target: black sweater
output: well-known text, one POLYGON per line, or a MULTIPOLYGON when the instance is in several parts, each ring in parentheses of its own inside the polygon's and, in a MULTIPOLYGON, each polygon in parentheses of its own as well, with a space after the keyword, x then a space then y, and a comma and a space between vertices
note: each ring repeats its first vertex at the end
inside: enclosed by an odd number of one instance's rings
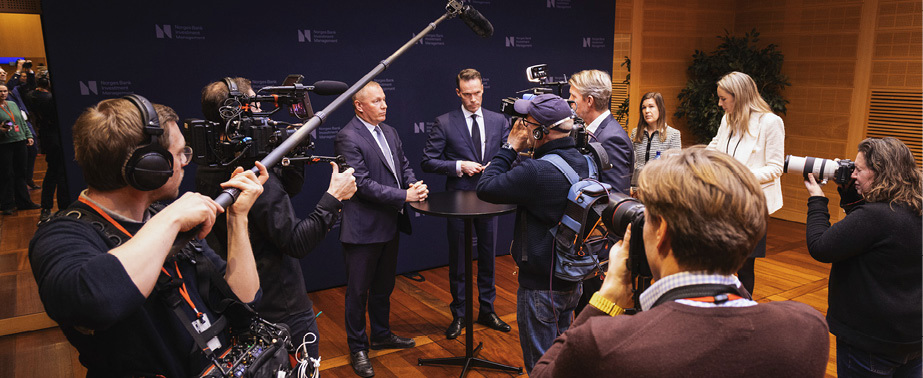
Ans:
POLYGON ((806 231, 808 249, 813 258, 821 262, 832 263, 829 284, 827 320, 831 331, 840 340, 864 350, 877 353, 900 355, 921 349, 921 306, 921 282, 923 278, 921 262, 923 218, 904 205, 878 202, 859 204, 853 207, 840 205, 847 209, 847 217, 830 226, 826 197, 809 197, 806 231))
MULTIPOLYGON (((261 195, 254 203, 249 213, 250 239, 264 297, 254 306, 261 316, 272 322, 279 322, 289 315, 307 312, 314 305, 307 294, 300 259, 309 254, 323 239, 339 218, 342 203, 328 193, 324 193, 314 210, 307 219, 298 219, 286 189, 285 175, 279 176, 275 170, 270 170, 270 176, 261 195)), ((231 174, 224 170, 200 166, 197 172, 196 186, 201 193, 214 197, 221 191, 217 184, 227 180, 231 174)), ((222 213, 216 221, 208 240, 215 245, 215 250, 222 256, 226 256, 227 233, 226 222, 222 213)))
MULTIPOLYGON (((527 159, 512 169, 510 169, 518 154, 508 149, 501 149, 485 169, 477 186, 478 197, 487 202, 514 204, 518 205, 514 238, 511 252, 519 268, 519 285, 532 290, 549 290, 550 286, 553 251, 553 236, 549 230, 561 220, 566 204, 568 191, 571 185, 565 176, 550 162, 537 159, 544 155, 554 153, 562 157, 582 177, 586 177, 588 172, 587 162, 575 147, 573 138, 565 137, 547 143, 535 150, 534 159, 527 159)), ((576 283, 553 278, 553 290, 572 290, 576 283)))

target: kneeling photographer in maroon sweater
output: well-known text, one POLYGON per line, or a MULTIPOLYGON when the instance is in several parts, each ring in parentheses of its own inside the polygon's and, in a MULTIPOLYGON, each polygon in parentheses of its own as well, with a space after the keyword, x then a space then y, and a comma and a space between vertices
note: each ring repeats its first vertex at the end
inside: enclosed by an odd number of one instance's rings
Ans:
POLYGON ((729 155, 696 146, 650 161, 639 177, 639 198, 645 207, 643 228, 627 231, 623 240, 611 248, 609 268, 602 286, 568 331, 558 337, 532 371, 532 377, 638 376, 681 376, 820 377, 824 375, 829 349, 827 326, 821 314, 805 304, 790 301, 763 303, 753 302, 734 275, 765 232, 768 215, 765 198, 758 182, 746 167, 729 155), (639 298, 641 311, 634 315, 624 315, 624 308, 634 307, 627 263, 631 238, 643 238, 644 251, 655 281, 639 298))

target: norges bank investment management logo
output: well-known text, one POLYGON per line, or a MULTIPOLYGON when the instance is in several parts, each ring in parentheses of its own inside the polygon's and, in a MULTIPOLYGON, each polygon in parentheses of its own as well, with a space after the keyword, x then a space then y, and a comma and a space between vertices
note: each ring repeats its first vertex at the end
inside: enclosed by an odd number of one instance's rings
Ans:
POLYGON ((79 81, 80 94, 85 96, 90 94, 94 95, 98 95, 98 90, 97 81, 79 81))
POLYGON ((155 24, 155 37, 158 39, 194 40, 205 40, 205 26, 193 25, 155 24))
POLYGON ((299 29, 297 31, 297 39, 299 43, 338 43, 337 31, 333 30, 321 30, 299 29))

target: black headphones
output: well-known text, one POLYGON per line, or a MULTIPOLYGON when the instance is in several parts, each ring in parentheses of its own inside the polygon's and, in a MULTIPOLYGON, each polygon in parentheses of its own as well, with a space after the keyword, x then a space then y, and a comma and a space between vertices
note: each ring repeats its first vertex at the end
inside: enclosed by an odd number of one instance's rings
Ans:
POLYGON ((135 148, 131 155, 125 163, 122 171, 123 177, 129 185, 136 189, 143 191, 151 191, 159 188, 165 184, 173 174, 173 154, 160 145, 159 138, 164 132, 152 103, 140 95, 133 94, 124 97, 140 110, 145 137, 145 144, 135 148))
POLYGON ((222 79, 228 88, 229 92, 228 98, 229 97, 241 97, 242 95, 233 79, 229 77, 226 77, 222 79))

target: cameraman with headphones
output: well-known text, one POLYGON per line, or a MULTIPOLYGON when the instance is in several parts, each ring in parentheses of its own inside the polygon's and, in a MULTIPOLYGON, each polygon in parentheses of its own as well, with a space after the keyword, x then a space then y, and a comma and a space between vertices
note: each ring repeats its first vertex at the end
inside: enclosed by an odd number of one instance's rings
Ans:
POLYGON ((525 367, 528 373, 556 337, 567 329, 582 291, 579 283, 551 278, 554 258, 553 235, 548 231, 560 221, 565 209, 570 182, 551 162, 538 159, 547 154, 557 154, 582 177, 588 177, 589 168, 587 160, 576 148, 574 139, 569 135, 573 126, 573 113, 567 102, 558 96, 544 93, 529 100, 519 99, 514 104, 515 111, 527 117, 519 119, 513 126, 508 139, 484 170, 477 186, 478 197, 485 201, 495 203, 518 204, 517 216, 511 252, 518 266, 517 320, 525 367), (534 147, 533 157, 512 168, 520 152, 534 147))
POLYGON ((588 377, 613 375, 647 377, 673 376, 788 377, 823 377, 829 353, 827 326, 821 314, 806 304, 790 301, 759 303, 752 300, 738 279, 734 275, 765 232, 768 215, 765 197, 759 183, 746 167, 729 155, 697 146, 649 162, 639 174, 639 196, 645 207, 643 229, 627 229, 623 239, 612 248, 607 273, 602 286, 566 333, 559 337, 535 367, 533 377, 588 377), (642 311, 633 315, 623 315, 625 308, 633 307, 631 276, 626 263, 633 238, 642 238, 645 255, 655 282, 638 297, 642 311))
POLYGON ((169 106, 153 105, 141 96, 132 95, 125 98, 105 100, 87 109, 76 121, 73 132, 76 159, 89 186, 69 209, 40 224, 29 246, 30 262, 46 313, 59 324, 70 343, 78 349, 80 362, 88 369, 88 376, 188 376, 199 373, 208 364, 202 349, 197 347, 189 329, 213 336, 207 343, 212 351, 228 345, 227 331, 220 324, 211 304, 218 293, 216 289, 200 295, 199 282, 211 278, 211 288, 229 289, 230 299, 251 302, 257 298, 260 286, 247 232, 247 214, 268 176, 262 164, 258 176, 239 167, 223 186, 242 190, 235 204, 224 210, 210 198, 197 193, 187 193, 165 208, 154 202, 176 199, 184 168, 192 156, 176 123, 178 116, 169 106), (199 239, 189 242, 176 254, 170 249, 179 232, 195 230, 197 239, 205 236, 215 223, 216 214, 226 211, 231 259, 226 263, 199 239), (167 298, 184 298, 171 302, 167 298))
MULTIPOLYGON (((272 322, 285 323, 290 327, 293 343, 296 347, 307 342, 306 350, 311 357, 318 358, 319 335, 312 303, 307 293, 300 261, 320 243, 339 218, 345 200, 350 199, 357 189, 352 167, 341 173, 335 163, 330 163, 332 170, 328 191, 323 195, 312 213, 305 219, 297 219, 290 197, 299 193, 304 178, 303 165, 296 165, 271 169, 261 197, 256 200, 249 215, 251 222, 251 241, 263 291, 263 298, 254 306, 260 316, 272 322)), ((226 122, 219 111, 230 97, 239 100, 243 96, 253 97, 255 94, 248 79, 238 77, 210 83, 202 90, 202 110, 208 120, 222 124, 226 122)), ((218 184, 226 179, 231 172, 224 167, 216 168, 199 165, 196 176, 196 189, 205 194, 218 194, 222 189, 218 184)), ((227 247, 224 236, 227 231, 220 224, 215 227, 213 234, 219 254, 227 247)))

